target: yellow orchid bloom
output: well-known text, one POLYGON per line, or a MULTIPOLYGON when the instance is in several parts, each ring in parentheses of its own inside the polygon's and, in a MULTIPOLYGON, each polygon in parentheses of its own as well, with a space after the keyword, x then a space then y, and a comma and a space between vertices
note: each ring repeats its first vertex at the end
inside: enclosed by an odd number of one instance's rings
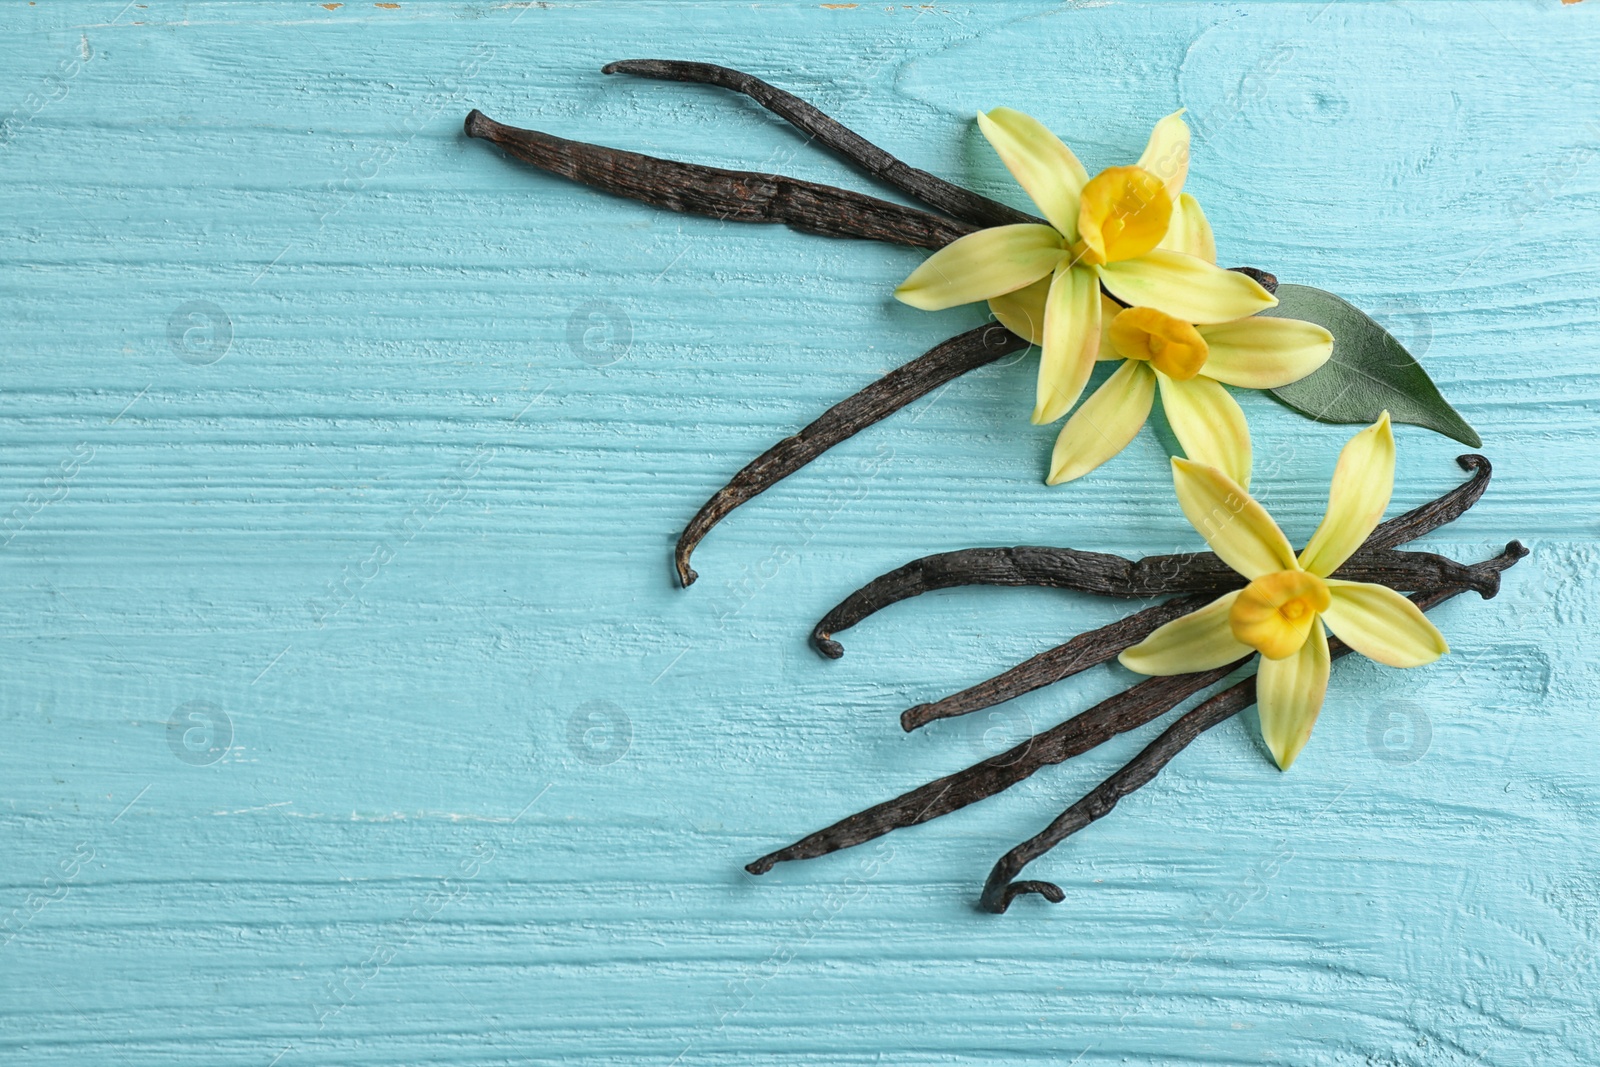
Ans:
POLYGON ((1143 675, 1173 675, 1213 669, 1258 651, 1261 655, 1257 678, 1257 702, 1263 737, 1279 767, 1286 770, 1306 744, 1324 699, 1331 661, 1323 624, 1354 651, 1386 665, 1403 668, 1428 664, 1450 650, 1444 638, 1411 600, 1384 586, 1328 577, 1357 550, 1380 521, 1393 489, 1395 447, 1387 411, 1378 422, 1355 435, 1341 450, 1323 520, 1298 558, 1283 533, 1263 508, 1232 479, 1213 467, 1178 458, 1172 460, 1176 491, 1184 514, 1223 561, 1249 580, 1249 585, 1161 627, 1119 656, 1121 664, 1143 675))
POLYGON ((1323 365, 1333 353, 1333 335, 1317 324, 1286 318, 1245 318, 1219 324, 1191 324, 1148 307, 1117 308, 1103 308, 1103 330, 1098 359, 1126 361, 1087 398, 1063 427, 1053 451, 1047 484, 1059 484, 1086 475, 1121 451, 1145 424, 1158 388, 1166 417, 1187 458, 1219 469, 1247 489, 1251 479, 1252 447, 1245 414, 1223 384, 1268 390, 1301 379, 1323 365))
MULTIPOLYGON (((1107 168, 1092 179, 1068 147, 1036 120, 1018 111, 1002 108, 978 115, 979 126, 1008 169, 1038 207, 1049 224, 1017 224, 984 229, 953 242, 925 261, 894 292, 899 299, 922 310, 939 310, 981 300, 994 300, 1038 284, 1043 309, 1037 333, 1023 334, 1041 345, 1041 360, 1032 422, 1050 423, 1066 414, 1081 394, 1097 357, 1102 319, 1101 286, 1128 304, 1151 307, 1188 323, 1224 323, 1275 305, 1276 299, 1252 279, 1163 244, 1173 235, 1181 238, 1193 227, 1187 216, 1199 209, 1181 190, 1188 168, 1189 130, 1178 112, 1158 122, 1138 165, 1107 168)), ((1010 326, 998 307, 994 313, 1010 326)))
MULTIPOLYGON (((1071 481, 1092 471, 1127 447, 1147 420, 1158 388, 1169 423, 1189 459, 1216 467, 1247 489, 1250 485, 1252 457, 1249 430, 1242 410, 1222 384, 1267 390, 1298 380, 1320 368, 1332 355, 1333 335, 1319 325, 1296 319, 1249 317, 1218 324, 1192 324, 1150 307, 1121 308, 1103 295, 1098 359, 1127 361, 1088 397, 1063 427, 1052 455, 1048 485, 1071 481)), ((1215 263, 1215 244, 1209 223, 1193 198, 1185 194, 1162 246, 1215 263)), ((1001 324, 1038 344, 1044 313, 1046 281, 989 301, 1001 324)))

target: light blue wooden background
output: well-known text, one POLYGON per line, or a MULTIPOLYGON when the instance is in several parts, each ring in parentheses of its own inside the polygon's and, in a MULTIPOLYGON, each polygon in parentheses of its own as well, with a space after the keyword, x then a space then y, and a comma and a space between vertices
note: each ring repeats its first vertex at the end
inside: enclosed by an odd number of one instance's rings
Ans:
MULTIPOLYGON (((1590 1064, 1600 1060, 1595 662, 1600 319, 1600 15, 1591 3, 906 5, 41 3, 6 7, 0 83, 0 292, 4 295, 0 587, 0 1059, 13 1064, 983 1063, 1590 1064), (870 187, 745 100, 713 90, 602 77, 603 62, 642 55, 715 60, 767 75, 917 163, 1002 196, 1016 194, 970 123, 976 108, 1011 104, 1041 116, 1097 167, 1133 157, 1153 119, 1184 105, 1197 134, 1192 184, 1216 223, 1224 258, 1341 292, 1391 325, 1480 432, 1500 473, 1479 509, 1427 543, 1470 561, 1519 536, 1535 548, 1493 603, 1465 597, 1436 613, 1456 654, 1413 673, 1343 662, 1312 746, 1289 775, 1272 769, 1248 715, 1200 741, 1156 783, 1032 870, 1066 887, 1065 905, 1026 901, 1000 919, 972 907, 989 864, 1145 743, 1154 726, 968 811, 867 848, 749 879, 740 864, 848 812, 983 756, 1129 682, 1112 668, 908 738, 894 717, 1128 609, 1048 591, 955 591, 897 607, 849 634, 842 662, 821 661, 803 641, 811 621, 857 583, 916 554, 973 544, 1052 543, 1136 553, 1192 548, 1151 432, 1100 474, 1055 491, 1040 482, 1053 431, 1028 426, 1032 359, 975 373, 836 451, 740 512, 702 546, 694 590, 672 587, 668 547, 701 501, 756 452, 895 364, 980 319, 972 308, 930 316, 889 299, 920 252, 663 214, 533 173, 458 132, 465 111, 626 148, 870 187)), ((1316 426, 1250 395, 1261 491, 1294 537, 1309 533, 1345 428, 1316 426)), ((1402 427, 1398 510, 1456 483, 1455 443, 1402 427)))

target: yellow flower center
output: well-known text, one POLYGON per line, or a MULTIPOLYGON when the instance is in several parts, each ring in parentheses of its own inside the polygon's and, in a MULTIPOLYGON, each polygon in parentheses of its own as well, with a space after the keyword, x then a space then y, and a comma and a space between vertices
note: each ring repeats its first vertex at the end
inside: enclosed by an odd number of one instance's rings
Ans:
POLYGON ((1267 659, 1283 659, 1299 651, 1317 620, 1317 615, 1329 607, 1330 597, 1326 583, 1318 576, 1302 570, 1286 570, 1263 576, 1252 581, 1236 598, 1230 612, 1230 628, 1238 640, 1255 648, 1267 659))
POLYGON ((1109 337, 1113 347, 1123 358, 1146 360, 1163 373, 1174 379, 1187 380, 1197 375, 1206 362, 1209 352, 1208 345, 1193 325, 1149 307, 1126 308, 1118 313, 1109 327, 1109 337))
POLYGON ((1154 250, 1166 234, 1171 221, 1173 202, 1162 180, 1150 172, 1134 165, 1105 169, 1085 185, 1080 197, 1079 229, 1089 263, 1100 264, 1136 258, 1154 250))

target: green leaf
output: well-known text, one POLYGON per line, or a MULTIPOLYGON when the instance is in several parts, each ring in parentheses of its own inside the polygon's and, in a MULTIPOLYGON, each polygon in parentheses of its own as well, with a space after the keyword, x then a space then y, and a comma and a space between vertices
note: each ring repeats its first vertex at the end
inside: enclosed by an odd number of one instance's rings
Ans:
POLYGON ((1474 448, 1481 447, 1481 438, 1442 396, 1418 361, 1398 341, 1369 316, 1335 294, 1307 286, 1283 284, 1277 289, 1278 306, 1260 314, 1300 319, 1319 324, 1335 335, 1334 350, 1328 363, 1304 379, 1270 391, 1281 403, 1315 420, 1330 423, 1372 423, 1386 408, 1394 421, 1426 427, 1474 448))

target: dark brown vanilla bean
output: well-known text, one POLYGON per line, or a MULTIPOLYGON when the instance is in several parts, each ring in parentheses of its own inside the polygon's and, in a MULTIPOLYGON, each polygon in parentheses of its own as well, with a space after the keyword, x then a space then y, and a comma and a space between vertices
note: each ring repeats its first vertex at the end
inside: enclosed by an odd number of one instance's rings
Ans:
MULTIPOLYGON (((1197 591, 1227 591, 1230 571, 1212 552, 1149 557, 1133 563, 1118 556, 1064 549, 1023 546, 1012 548, 969 549, 923 557, 883 575, 847 596, 815 625, 811 639, 819 652, 830 658, 840 658, 845 650, 833 635, 851 627, 883 608, 927 591, 969 584, 1058 587, 1111 596, 1137 597, 1197 591)), ((1390 549, 1422 536, 1459 517, 1481 498, 1492 476, 1492 464, 1481 454, 1462 454, 1456 463, 1471 474, 1468 480, 1427 503, 1378 525, 1353 559, 1336 573, 1343 579, 1388 583, 1380 570, 1367 569, 1370 563, 1382 568, 1390 557, 1368 556, 1376 550, 1390 549)), ((1435 579, 1397 588, 1408 589, 1465 580, 1462 566, 1439 556, 1415 553, 1414 558, 1396 566, 1441 567, 1435 579), (1447 577, 1453 567, 1456 578, 1447 577)))
POLYGON ((1042 219, 946 181, 926 171, 911 167, 799 98, 748 73, 707 63, 649 59, 612 62, 601 69, 604 74, 621 73, 657 79, 713 85, 742 93, 808 135, 813 140, 859 166, 864 172, 952 217, 982 227, 1024 223, 1044 223, 1042 219))
MULTIPOLYGON (((1016 548, 971 549, 923 557, 871 581, 835 606, 814 627, 812 639, 819 652, 832 659, 843 656, 843 647, 833 636, 887 606, 931 590, 970 584, 1054 586, 1105 595, 1134 597, 1196 591, 1223 591, 1237 586, 1221 584, 1231 572, 1212 552, 1150 557, 1134 562, 1110 555, 1025 546, 1016 548), (1196 585, 1184 585, 1190 574, 1199 576, 1196 585)), ((1462 454, 1456 462, 1471 475, 1467 481, 1427 503, 1378 525, 1355 557, 1337 572, 1340 578, 1388 583, 1382 574, 1362 576, 1367 554, 1409 542, 1459 517, 1482 497, 1492 475, 1492 464, 1480 454, 1462 454)), ((1457 571, 1454 580, 1442 568, 1436 580, 1395 587, 1407 590, 1468 579, 1460 576, 1461 565, 1437 556, 1426 557, 1457 571)), ((1427 567, 1420 558, 1411 562, 1427 567)))
MULTIPOLYGON (((812 641, 823 655, 838 659, 844 650, 830 635, 851 627, 889 605, 935 590, 970 585, 1059 588, 1111 597, 1136 598, 1186 593, 1223 593, 1245 586, 1246 580, 1212 553, 1191 553, 1146 557, 1133 562, 1120 556, 1055 547, 1019 546, 965 549, 922 557, 876 579, 837 604, 814 628, 812 641)), ((1383 584, 1402 591, 1472 582, 1474 571, 1443 556, 1381 548, 1361 550, 1335 573, 1337 578, 1383 584)))
POLYGON ((1005 790, 1045 766, 1057 764, 1093 748, 1120 733, 1136 728, 1169 711, 1185 698, 1220 680, 1246 660, 1199 674, 1149 678, 1005 752, 851 816, 745 866, 750 874, 763 874, 780 862, 817 857, 868 841, 897 829, 929 821, 1005 790))
POLYGON ((964 373, 1027 347, 1029 342, 992 323, 953 337, 837 404, 798 433, 779 442, 741 470, 701 508, 682 533, 676 547, 675 562, 681 585, 691 585, 698 576, 689 564, 692 552, 713 526, 733 510, 813 460, 828 449, 964 373))
POLYGON ((466 134, 492 142, 523 161, 576 182, 665 209, 739 222, 782 223, 796 229, 826 236, 871 239, 936 250, 977 228, 972 225, 846 190, 776 175, 728 170, 675 161, 563 139, 545 133, 503 125, 474 110, 465 119, 466 134))
POLYGON ((1078 635, 1071 640, 1036 655, 1001 674, 939 700, 907 708, 900 716, 902 729, 909 732, 936 720, 954 717, 978 711, 1042 688, 1105 662, 1140 641, 1160 626, 1205 605, 1212 597, 1208 594, 1176 598, 1154 605, 1103 627, 1078 635))
POLYGON ((1363 544, 1363 549, 1390 548, 1409 542, 1457 519, 1475 504, 1487 489, 1493 470, 1488 458, 1480 454, 1462 454, 1455 459, 1459 466, 1470 473, 1468 480, 1431 501, 1380 524, 1363 544))
POLYGON ((845 650, 831 635, 848 629, 888 606, 931 591, 967 585, 1030 586, 1059 588, 1106 596, 1133 598, 1220 589, 1232 572, 1213 555, 1201 553, 1151 557, 1135 562, 1117 555, 1051 547, 1019 546, 965 549, 922 557, 876 578, 841 601, 816 624, 811 637, 814 645, 825 657, 839 659, 845 650))
MULTIPOLYGON (((1011 850, 997 862, 986 882, 980 905, 990 912, 1003 913, 1017 896, 1034 892, 1057 904, 1065 897, 1059 885, 1044 881, 1014 881, 1022 869, 1079 830, 1109 813, 1121 799, 1147 784, 1193 740, 1255 703, 1255 679, 1254 675, 1213 696, 1181 716, 1135 758, 1058 816, 1044 831, 1011 850)), ((1477 585, 1492 590, 1482 594, 1486 600, 1496 595, 1500 574, 1529 553, 1520 542, 1511 541, 1500 556, 1474 566, 1481 578, 1477 585)), ((1411 598, 1424 612, 1468 590, 1463 586, 1414 593, 1411 598)), ((1330 657, 1340 658, 1351 650, 1336 638, 1329 639, 1330 657)))

